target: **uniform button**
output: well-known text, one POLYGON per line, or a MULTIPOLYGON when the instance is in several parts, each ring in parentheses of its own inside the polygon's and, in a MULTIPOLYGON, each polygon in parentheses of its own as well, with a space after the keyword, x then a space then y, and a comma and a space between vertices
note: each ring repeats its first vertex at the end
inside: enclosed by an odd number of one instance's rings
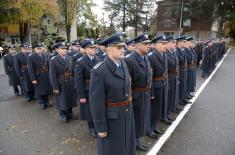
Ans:
POLYGON ((125 95, 128 96, 128 94, 125 95))
POLYGON ((128 109, 125 109, 126 112, 128 112, 128 109))

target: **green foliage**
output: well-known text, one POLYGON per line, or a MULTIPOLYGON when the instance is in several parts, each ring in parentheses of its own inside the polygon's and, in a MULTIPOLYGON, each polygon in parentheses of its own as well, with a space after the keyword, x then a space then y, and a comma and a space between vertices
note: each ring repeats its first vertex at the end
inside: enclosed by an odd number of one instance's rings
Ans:
POLYGON ((42 0, 38 1, 32 0, 24 0, 20 2, 18 2, 15 4, 15 8, 17 9, 19 16, 19 18, 20 22, 27 23, 31 23, 33 25, 40 25, 40 22, 41 18, 45 12, 47 5, 48 0, 42 0))
POLYGON ((76 19, 79 26, 78 32, 78 36, 84 35, 89 33, 85 33, 85 28, 91 28, 98 24, 97 23, 96 19, 92 13, 91 8, 95 4, 91 1, 93 0, 59 0, 57 1, 60 7, 60 10, 61 14, 64 18, 64 22, 66 26, 67 38, 68 41, 70 38, 70 32, 71 26, 76 17, 76 19))
POLYGON ((1 0, 0 7, 0 23, 16 23, 18 19, 18 14, 17 10, 13 7, 12 6, 14 5, 14 1, 12 0, 1 0))
POLYGON ((133 27, 135 28, 136 36, 137 34, 137 30, 146 31, 149 29, 149 25, 151 18, 154 13, 154 5, 155 1, 153 0, 105 0, 105 5, 104 9, 108 12, 110 13, 110 18, 112 22, 114 19, 115 24, 119 27, 123 27, 122 28, 124 32, 127 27, 133 27), (113 16, 115 12, 117 16, 113 16))

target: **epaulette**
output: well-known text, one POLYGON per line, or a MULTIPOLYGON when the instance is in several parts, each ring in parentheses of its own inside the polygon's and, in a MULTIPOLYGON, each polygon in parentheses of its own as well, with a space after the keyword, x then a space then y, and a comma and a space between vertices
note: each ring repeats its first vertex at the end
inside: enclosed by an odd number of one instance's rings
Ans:
POLYGON ((152 52, 151 52, 146 55, 150 56, 154 53, 152 52))
POLYGON ((80 53, 77 53, 72 56, 75 57, 80 53))
POLYGON ((81 61, 84 57, 82 57, 77 60, 77 61, 81 61))
POLYGON ((30 53, 29 56, 31 56, 35 53, 30 53))
POLYGON ((103 63, 104 62, 100 62, 96 64, 93 68, 94 69, 98 69, 103 63))
POLYGON ((103 56, 107 55, 106 51, 105 53, 104 51, 103 56))
POLYGON ((57 56, 54 56, 49 59, 52 60, 57 56))
POLYGON ((125 58, 128 58, 133 54, 131 53, 127 55, 126 54, 125 58))

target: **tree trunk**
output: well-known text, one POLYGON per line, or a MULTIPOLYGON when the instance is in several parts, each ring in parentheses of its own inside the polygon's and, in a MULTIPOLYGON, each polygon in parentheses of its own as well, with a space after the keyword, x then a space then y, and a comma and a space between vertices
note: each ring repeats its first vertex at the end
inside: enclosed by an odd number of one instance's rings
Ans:
POLYGON ((71 25, 68 25, 67 23, 66 28, 66 33, 67 41, 70 42, 70 35, 71 25))
POLYGON ((23 32, 24 27, 23 29, 24 25, 22 21, 21 23, 19 20, 19 25, 20 39, 20 43, 23 44, 24 39, 23 32))
POLYGON ((136 4, 135 17, 135 21, 134 19, 135 23, 135 37, 137 37, 138 29, 138 18, 137 20, 138 16, 138 9, 139 3, 138 5, 138 0, 136 0, 136 4))
POLYGON ((217 37, 222 37, 223 33, 223 27, 224 21, 222 17, 220 17, 218 30, 217 35, 217 37))
POLYGON ((122 27, 124 33, 126 29, 126 4, 123 4, 123 25, 122 23, 123 26, 122 27))

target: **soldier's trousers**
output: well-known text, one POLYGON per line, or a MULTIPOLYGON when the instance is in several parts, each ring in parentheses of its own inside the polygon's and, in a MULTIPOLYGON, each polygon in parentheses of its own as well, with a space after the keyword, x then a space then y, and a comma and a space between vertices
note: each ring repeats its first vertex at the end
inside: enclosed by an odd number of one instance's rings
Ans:
POLYGON ((19 89, 17 85, 13 86, 12 86, 14 90, 14 93, 19 93, 19 89))
POLYGON ((93 121, 87 121, 89 130, 92 131, 96 130, 95 129, 93 121))
POLYGON ((68 118, 73 116, 73 113, 72 108, 67 109, 69 110, 60 110, 60 117, 63 118, 68 118))
POLYGON ((39 104, 48 105, 48 95, 40 95, 38 96, 37 97, 37 98, 39 102, 39 104))

